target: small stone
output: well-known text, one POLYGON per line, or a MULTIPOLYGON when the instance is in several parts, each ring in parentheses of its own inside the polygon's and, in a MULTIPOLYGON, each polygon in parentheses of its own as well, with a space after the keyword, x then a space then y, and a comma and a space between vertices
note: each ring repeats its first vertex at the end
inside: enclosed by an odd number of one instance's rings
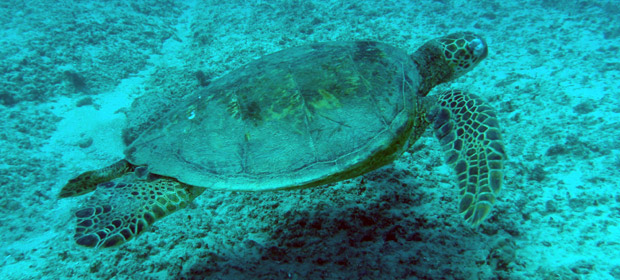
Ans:
POLYGON ((76 107, 80 107, 84 106, 93 105, 93 101, 92 97, 86 97, 81 99, 76 102, 76 107))
POLYGON ((568 153, 567 152, 567 148, 566 150, 565 145, 556 144, 548 148, 545 154, 548 156, 554 156, 564 154, 568 153))
POLYGON ((587 274, 591 274, 589 273, 593 270, 594 266, 593 264, 585 261, 578 261, 574 266, 569 269, 576 274, 583 274, 581 275, 587 274))
POLYGON ((86 80, 83 76, 76 72, 72 71, 65 71, 64 73, 69 82, 72 84, 77 91, 83 91, 86 87, 86 80))
POLYGON ((482 17, 487 19, 492 20, 496 19, 498 17, 493 13, 488 12, 483 14, 482 13, 482 17))
POLYGON ((610 273, 613 278, 614 276, 614 279, 620 279, 620 266, 615 266, 611 269, 610 273))
POLYGON ((569 207, 575 212, 582 212, 587 208, 589 200, 582 198, 571 198, 573 199, 569 199, 568 204, 569 207))
POLYGON ((547 200, 545 204, 547 214, 548 213, 553 213, 557 212, 557 203, 553 200, 547 200))
POLYGON ((530 170, 529 179, 532 180, 539 182, 543 181, 546 177, 547 172, 544 169, 542 164, 537 164, 530 170))
POLYGON ((202 71, 200 70, 199 70, 195 72, 195 76, 198 81, 199 85, 202 87, 208 86, 209 85, 211 81, 211 77, 210 77, 202 71))
POLYGON ((87 137, 89 138, 83 138, 78 142, 78 146, 81 148, 87 148, 91 146, 93 142, 93 138, 91 137, 87 137))
POLYGON ((573 107, 573 109, 576 113, 581 114, 586 114, 591 112, 595 110, 595 108, 592 101, 585 101, 573 107))

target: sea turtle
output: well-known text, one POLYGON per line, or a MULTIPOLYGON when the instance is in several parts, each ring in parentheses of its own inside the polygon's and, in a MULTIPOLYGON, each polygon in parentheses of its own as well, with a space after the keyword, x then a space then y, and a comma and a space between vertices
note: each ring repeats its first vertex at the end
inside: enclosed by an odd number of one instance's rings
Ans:
POLYGON ((489 213, 502 184, 505 154, 496 113, 485 101, 476 95, 454 90, 427 96, 432 87, 454 79, 469 71, 488 55, 486 42, 475 33, 461 32, 428 41, 411 55, 400 49, 383 43, 370 41, 315 43, 280 51, 254 61, 216 80, 207 87, 192 94, 141 134, 125 151, 126 158, 102 169, 86 172, 69 181, 61 190, 59 197, 70 197, 96 191, 75 214, 77 221, 75 237, 77 244, 89 247, 111 247, 123 244, 141 233, 157 220, 186 206, 207 188, 218 190, 259 191, 306 188, 335 182, 358 176, 392 162, 413 144, 430 125, 445 152, 446 162, 457 172, 460 195, 459 211, 467 222, 475 226, 481 223, 489 213))

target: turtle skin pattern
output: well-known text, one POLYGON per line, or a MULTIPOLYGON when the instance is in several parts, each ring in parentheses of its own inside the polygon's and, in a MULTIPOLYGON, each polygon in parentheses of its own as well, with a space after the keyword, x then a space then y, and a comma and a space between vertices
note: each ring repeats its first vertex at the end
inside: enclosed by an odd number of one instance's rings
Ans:
MULTIPOLYGON (((184 208, 198 195, 205 189, 201 188, 193 188, 178 181, 163 177, 150 181, 142 179, 137 179, 133 171, 115 180, 97 185, 97 191, 86 202, 84 206, 75 212, 77 223, 74 238, 77 244, 88 247, 97 247, 106 248, 118 246, 132 239, 143 232, 156 221, 180 209, 184 208)), ((107 168, 119 168, 118 163, 107 168)))
POLYGON ((439 95, 437 105, 429 115, 432 120, 434 131, 442 147, 446 161, 457 173, 460 200, 459 211, 467 222, 475 226, 479 225, 489 214, 502 185, 504 160, 507 158, 495 110, 478 96, 458 90, 450 90, 439 95))

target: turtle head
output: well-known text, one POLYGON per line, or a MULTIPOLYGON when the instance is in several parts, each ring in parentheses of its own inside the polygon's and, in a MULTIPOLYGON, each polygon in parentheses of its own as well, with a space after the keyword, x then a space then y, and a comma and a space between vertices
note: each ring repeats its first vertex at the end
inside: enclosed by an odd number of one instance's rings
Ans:
POLYGON ((471 32, 458 32, 442 37, 436 38, 427 42, 412 55, 413 60, 415 61, 422 76, 423 81, 418 93, 424 96, 429 92, 431 88, 441 83, 448 82, 461 76, 472 69, 487 56, 488 52, 487 44, 483 38, 471 32))
POLYGON ((487 56, 488 50, 486 42, 479 36, 470 32, 460 32, 436 39, 442 52, 441 57, 453 70, 450 80, 461 76, 469 71, 487 56))

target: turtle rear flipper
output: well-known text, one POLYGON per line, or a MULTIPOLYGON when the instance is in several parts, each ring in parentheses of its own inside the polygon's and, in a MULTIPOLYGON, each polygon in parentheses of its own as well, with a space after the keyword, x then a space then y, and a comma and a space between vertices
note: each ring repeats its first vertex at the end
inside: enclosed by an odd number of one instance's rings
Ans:
POLYGON ((125 160, 123 159, 109 166, 96 170, 85 172, 70 180, 68 182, 61 190, 59 194, 60 198, 72 197, 82 195, 94 191, 98 184, 106 182, 121 176, 126 173, 132 171, 134 167, 125 160))
POLYGON ((457 172, 460 197, 459 212, 464 215, 465 220, 475 226, 479 225, 488 215, 492 208, 503 181, 503 166, 506 155, 495 110, 478 96, 457 90, 443 92, 438 98, 437 105, 432 109, 429 118, 432 123, 436 136, 439 140, 444 151, 447 163, 457 172))
POLYGON ((175 211, 185 207, 205 189, 186 185, 170 178, 161 178, 151 181, 142 180, 132 172, 116 180, 99 184, 94 194, 85 202, 85 206, 75 212, 77 219, 75 238, 77 244, 88 247, 112 247, 120 245, 130 240, 143 232, 156 221, 175 211))

